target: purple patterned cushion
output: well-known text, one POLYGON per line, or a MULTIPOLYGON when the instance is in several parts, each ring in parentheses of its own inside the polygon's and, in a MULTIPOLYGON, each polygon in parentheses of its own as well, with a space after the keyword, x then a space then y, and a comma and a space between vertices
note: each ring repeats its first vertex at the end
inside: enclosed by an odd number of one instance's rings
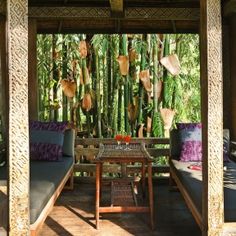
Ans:
POLYGON ((53 122, 55 121, 49 122, 34 121, 30 121, 29 125, 29 129, 32 130, 46 130, 51 131, 64 132, 68 124, 67 120, 66 122, 53 122))
POLYGON ((64 130, 65 130, 67 126, 67 122, 46 122, 34 121, 30 123, 30 156, 32 160, 51 161, 58 161, 61 159, 62 155, 62 149, 64 138, 64 130))
POLYGON ((180 160, 185 162, 192 161, 201 161, 202 159, 202 147, 201 134, 201 130, 202 126, 201 123, 179 123, 178 122, 177 127, 179 129, 181 142, 181 147, 180 160))

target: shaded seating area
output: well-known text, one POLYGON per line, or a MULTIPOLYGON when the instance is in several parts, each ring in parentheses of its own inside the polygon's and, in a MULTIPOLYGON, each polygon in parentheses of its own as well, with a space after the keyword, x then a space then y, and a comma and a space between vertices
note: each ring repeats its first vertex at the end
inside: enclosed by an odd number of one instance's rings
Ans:
MULTIPOLYGON (((202 204, 203 188, 202 165, 202 160, 198 160, 193 157, 196 153, 196 149, 191 151, 194 147, 189 148, 188 151, 189 153, 188 160, 183 158, 184 147, 183 134, 183 130, 179 129, 175 129, 171 131, 170 138, 170 157, 169 161, 170 169, 170 183, 171 187, 177 186, 178 189, 182 195, 185 202, 192 214, 196 222, 199 226, 202 231, 204 228, 204 224, 202 212, 203 205, 202 204)), ((223 175, 224 191, 223 189, 224 197, 224 227, 226 231, 229 227, 234 227, 236 220, 236 205, 235 201, 236 191, 236 163, 230 159, 230 149, 229 130, 224 130, 224 138, 223 136, 224 143, 224 150, 223 175)), ((188 135, 187 139, 193 141, 198 139, 194 137, 196 129, 192 128, 191 130, 184 131, 188 135)), ((184 124, 186 130, 189 124, 184 124)), ((190 124, 193 126, 195 124, 190 124)))
MULTIPOLYGON (((60 161, 36 160, 30 160, 30 190, 29 194, 30 198, 30 235, 36 235, 39 229, 43 224, 48 215, 52 209, 55 202, 63 189, 64 188, 73 189, 73 178, 74 156, 74 146, 75 134, 74 130, 70 129, 65 131, 63 146, 64 153, 60 161)), ((0 183, 4 183, 6 184, 8 176, 7 171, 7 165, 3 165, 5 166, 0 167, 0 183)), ((6 201, 4 205, 1 209, 0 215, 4 217, 3 221, 0 226, 6 229, 7 223, 7 206, 6 201)))
MULTIPOLYGON (((235 119, 236 115, 234 91, 236 87, 235 79, 236 31, 235 4, 233 0, 226 1, 212 0, 188 0, 168 2, 164 1, 118 1, 118 5, 114 5, 114 1, 100 1, 98 6, 96 1, 40 1, 30 0, 29 5, 27 0, 8 0, 0 3, 0 23, 1 29, 0 36, 1 75, 4 89, 2 97, 5 99, 2 105, 4 110, 3 119, 6 141, 8 148, 8 172, 6 177, 7 181, 9 224, 10 235, 28 235, 30 230, 30 217, 36 217, 39 211, 30 213, 30 184, 34 179, 33 175, 29 179, 31 168, 29 154, 29 119, 37 119, 38 108, 36 71, 37 65, 36 55, 37 51, 37 33, 54 32, 72 33, 96 31, 100 33, 145 32, 198 33, 200 37, 201 91, 201 120, 203 124, 202 138, 203 142, 202 151, 203 155, 202 190, 202 211, 197 224, 201 225, 202 235, 222 235, 225 225, 224 221, 223 186, 223 164, 222 153, 223 125, 230 128, 233 138, 236 138, 236 130, 235 119), (224 90, 224 102, 222 94, 224 90), (229 16, 229 21, 225 18, 229 16)), ((65 179, 61 178, 57 183, 61 181, 62 185, 45 185, 48 193, 53 192, 57 198, 58 194, 57 189, 61 189, 65 179)), ((174 199, 170 198, 160 198, 160 206, 173 206, 174 199)), ((55 199, 53 195, 36 204, 40 209, 45 203, 49 205, 51 198, 53 203, 55 199)), ((64 235, 77 234, 59 230, 58 234, 64 235)), ((71 174, 72 167, 68 167, 67 171, 61 175, 71 174)), ((71 208, 69 199, 65 205, 66 209, 71 208)), ((181 229, 172 230, 182 235, 181 229)), ((191 230, 187 230, 187 235, 194 235, 191 230)), ((163 221, 174 225, 174 216, 172 221, 163 221)), ((74 211, 74 215, 81 217, 81 214, 74 211)), ((187 203, 192 198, 186 195, 187 203)), ((171 165, 171 174, 174 174, 174 169, 171 165)), ((175 168, 177 173, 183 167, 175 168)), ((197 176, 197 182, 201 180, 201 176, 197 176)), ((54 181, 53 175, 47 175, 54 181)), ((125 228, 124 221, 120 226, 125 228)), ((164 214, 158 218, 169 216, 164 214)), ((83 203, 78 206, 83 209, 83 203)), ((34 187, 39 186, 36 181, 34 187)), ((156 233, 163 233, 157 229, 156 233)), ((46 181, 43 177, 40 181, 46 181)), ((47 212, 42 218, 46 218, 47 212)), ((55 223, 59 222, 58 217, 55 223)), ((158 208, 154 209, 158 213, 158 208)), ((235 228, 231 233, 235 233, 235 228)))

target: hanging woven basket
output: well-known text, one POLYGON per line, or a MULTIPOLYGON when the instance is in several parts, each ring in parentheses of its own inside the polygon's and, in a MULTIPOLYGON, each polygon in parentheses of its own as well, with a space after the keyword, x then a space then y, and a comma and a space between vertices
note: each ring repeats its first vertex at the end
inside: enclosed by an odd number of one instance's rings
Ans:
POLYGON ((144 87, 147 92, 151 92, 152 90, 152 83, 151 85, 149 70, 144 70, 140 72, 139 77, 142 82, 142 83, 144 87))
POLYGON ((84 94, 82 101, 82 108, 87 112, 91 110, 92 106, 92 98, 90 93, 85 93, 87 94, 84 94))
POLYGON ((169 55, 165 57, 163 57, 160 61, 160 62, 171 74, 175 76, 179 74, 180 72, 180 63, 177 55, 176 54, 172 54, 170 55, 169 55))
POLYGON ((87 50, 87 46, 86 41, 83 40, 79 42, 79 49, 80 57, 82 58, 86 58, 87 56, 87 52, 88 54, 87 50))
POLYGON ((118 64, 119 62, 119 67, 121 75, 126 76, 128 74, 129 68, 129 60, 128 56, 125 56, 121 55, 117 58, 118 64))
POLYGON ((61 83, 62 89, 65 95, 66 96, 70 98, 73 98, 75 96, 76 88, 76 82, 73 80, 66 79, 62 79, 60 83, 61 83))
POLYGON ((171 109, 165 108, 161 109, 160 110, 161 116, 163 120, 164 124, 164 128, 165 130, 169 130, 171 128, 173 119, 175 114, 175 111, 171 109))

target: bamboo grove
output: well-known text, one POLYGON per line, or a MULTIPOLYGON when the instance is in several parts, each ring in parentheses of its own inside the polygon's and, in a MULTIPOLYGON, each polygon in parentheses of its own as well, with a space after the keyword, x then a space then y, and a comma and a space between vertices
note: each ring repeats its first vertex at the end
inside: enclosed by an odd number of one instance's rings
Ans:
POLYGON ((200 86, 199 63, 199 40, 198 35, 182 34, 139 34, 131 35, 127 34, 117 35, 98 34, 94 35, 74 34, 62 35, 58 34, 38 35, 37 42, 37 47, 39 98, 39 120, 69 120, 77 127, 78 131, 89 136, 104 137, 111 137, 118 133, 125 133, 140 137, 147 136, 153 136, 162 137, 167 134, 172 125, 178 122, 200 122, 200 86))

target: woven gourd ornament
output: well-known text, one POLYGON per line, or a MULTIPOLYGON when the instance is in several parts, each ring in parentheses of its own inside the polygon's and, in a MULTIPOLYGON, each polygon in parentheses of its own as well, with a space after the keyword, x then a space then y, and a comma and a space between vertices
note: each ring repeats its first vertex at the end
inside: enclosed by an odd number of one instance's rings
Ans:
POLYGON ((139 77, 142 82, 142 83, 144 87, 147 92, 151 92, 152 90, 152 83, 151 85, 149 70, 144 70, 140 72, 139 77))
POLYGON ((179 74, 180 72, 180 63, 177 55, 176 54, 172 54, 170 55, 169 55, 165 57, 163 57, 160 61, 160 62, 171 74, 175 76, 179 74))
POLYGON ((173 119, 175 114, 175 111, 171 109, 165 108, 161 109, 160 110, 161 116, 163 120, 164 124, 164 128, 165 130, 169 130, 171 128, 173 119))
POLYGON ((126 75, 128 74, 129 68, 129 60, 128 56, 125 56, 121 55, 117 58, 118 64, 119 62, 119 67, 121 75, 125 76, 126 75))
POLYGON ((82 58, 86 58, 87 56, 87 46, 86 41, 83 40, 79 42, 79 49, 80 57, 82 58))
POLYGON ((73 98, 75 96, 76 88, 76 82, 73 80, 66 79, 62 79, 60 83, 61 83, 62 89, 65 95, 66 96, 70 98, 73 98))

